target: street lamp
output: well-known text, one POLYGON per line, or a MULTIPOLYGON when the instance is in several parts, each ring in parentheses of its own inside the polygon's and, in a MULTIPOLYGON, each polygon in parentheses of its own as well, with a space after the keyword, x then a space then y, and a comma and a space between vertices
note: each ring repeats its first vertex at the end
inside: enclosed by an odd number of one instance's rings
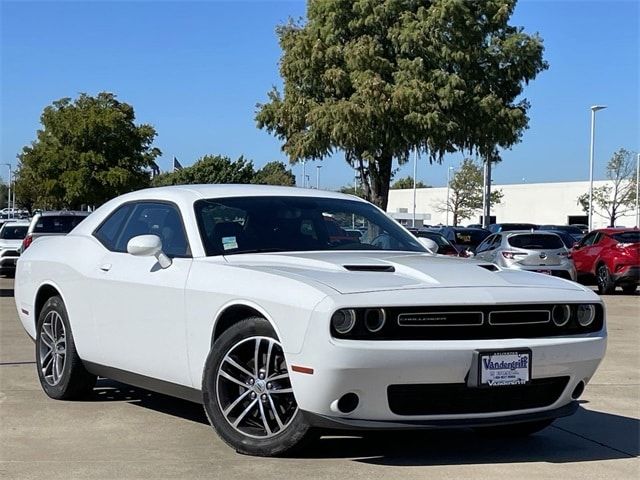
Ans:
POLYGON ((446 206, 446 226, 449 226, 449 210, 450 204, 449 205, 450 192, 449 194, 450 188, 450 175, 453 168, 452 166, 449 166, 447 172, 447 185, 446 206))
MULTIPOLYGON (((12 214, 11 191, 12 175, 12 167, 10 163, 4 163, 3 166, 7 166, 9 170, 8 192, 7 203, 8 212, 8 216, 10 217, 14 216, 12 214)), ((15 201, 14 199, 13 205, 13 209, 15 209, 15 201)))
POLYGON ((316 168, 316 187, 317 191, 319 189, 320 181, 320 170, 322 167, 321 165, 317 165, 316 168))
POLYGON ((302 188, 306 188, 306 161, 304 160, 302 160, 302 188))
POLYGON ((412 227, 416 227, 416 185, 417 171, 418 153, 417 146, 414 150, 414 159, 413 182, 413 212, 412 227))
POLYGON ((590 151, 589 178, 590 185, 589 188, 589 202, 588 223, 589 231, 593 230, 593 203, 593 176, 594 154, 595 126, 595 113, 600 110, 607 108, 606 106, 602 105, 594 105, 590 107, 591 111, 591 128, 590 151))

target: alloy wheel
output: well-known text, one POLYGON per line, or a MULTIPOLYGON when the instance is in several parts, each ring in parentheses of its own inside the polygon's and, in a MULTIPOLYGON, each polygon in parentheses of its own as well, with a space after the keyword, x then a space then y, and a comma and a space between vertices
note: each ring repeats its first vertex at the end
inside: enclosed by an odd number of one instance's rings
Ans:
POLYGON ((228 423, 241 434, 254 438, 269 438, 284 432, 294 419, 298 409, 293 393, 282 347, 278 341, 272 338, 263 336, 255 336, 238 341, 226 354, 217 371, 216 386, 218 406, 228 423))
POLYGON ((42 372, 42 376, 49 385, 54 386, 60 382, 64 369, 66 357, 66 332, 63 320, 59 313, 55 311, 50 311, 46 316, 42 324, 40 333, 39 352, 40 367, 42 372))

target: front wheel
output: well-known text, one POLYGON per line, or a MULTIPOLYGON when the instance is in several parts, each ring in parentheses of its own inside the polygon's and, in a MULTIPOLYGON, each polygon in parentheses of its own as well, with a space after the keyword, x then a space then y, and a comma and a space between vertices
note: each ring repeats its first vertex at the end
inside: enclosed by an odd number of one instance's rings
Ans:
POLYGON ((261 456, 277 456, 286 454, 302 446, 312 435, 311 429, 299 410, 294 395, 282 347, 270 324, 264 318, 257 317, 244 320, 226 330, 215 342, 206 361, 202 387, 205 410, 213 427, 224 441, 240 453, 261 456))
POLYGON ((554 420, 539 420, 541 421, 526 422, 506 425, 502 425, 486 427, 478 427, 473 430, 485 436, 492 437, 525 437, 547 428, 554 420))

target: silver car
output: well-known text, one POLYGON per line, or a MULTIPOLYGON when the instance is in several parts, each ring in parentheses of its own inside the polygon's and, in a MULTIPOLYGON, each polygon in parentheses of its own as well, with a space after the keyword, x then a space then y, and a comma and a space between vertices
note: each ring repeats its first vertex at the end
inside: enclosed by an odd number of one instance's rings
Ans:
POLYGON ((551 275, 575 281, 577 277, 576 269, 571 258, 570 252, 565 246, 560 237, 554 233, 533 231, 508 231, 493 234, 486 238, 476 249, 476 258, 494 263, 503 268, 524 270, 551 275))

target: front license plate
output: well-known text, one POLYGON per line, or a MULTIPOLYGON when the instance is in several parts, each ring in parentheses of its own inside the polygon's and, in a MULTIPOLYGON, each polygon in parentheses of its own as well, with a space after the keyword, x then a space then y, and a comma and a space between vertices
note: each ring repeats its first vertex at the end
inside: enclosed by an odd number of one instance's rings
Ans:
POLYGON ((529 383, 531 378, 531 350, 524 351, 481 352, 479 356, 479 364, 478 368, 479 376, 479 385, 489 387, 511 385, 521 385, 529 383))

